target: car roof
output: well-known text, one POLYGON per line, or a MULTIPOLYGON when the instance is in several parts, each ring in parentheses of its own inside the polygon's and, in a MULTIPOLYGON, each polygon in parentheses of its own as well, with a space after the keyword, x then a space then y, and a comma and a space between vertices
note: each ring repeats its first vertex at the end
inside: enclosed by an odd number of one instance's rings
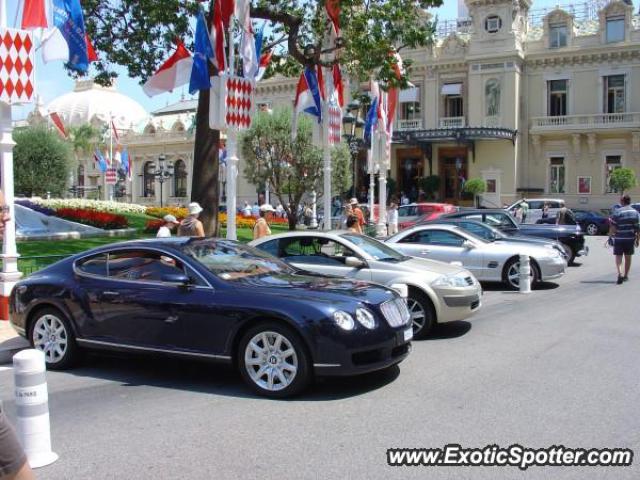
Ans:
POLYGON ((292 231, 266 236, 248 243, 253 243, 260 244, 266 241, 283 238, 289 238, 310 236, 314 236, 324 238, 334 238, 339 237, 344 234, 350 234, 359 235, 347 230, 333 230, 329 231, 317 230, 306 230, 302 231, 292 231))
POLYGON ((449 218, 449 216, 455 216, 462 213, 480 213, 478 214, 487 213, 500 213, 509 214, 509 212, 504 209, 498 208, 488 209, 484 209, 470 208, 464 207, 459 209, 459 211, 454 213, 444 215, 443 218, 449 218))
POLYGON ((467 233, 466 230, 456 225, 450 224, 440 224, 428 222, 429 223, 422 223, 403 230, 398 233, 408 233, 419 230, 428 229, 442 229, 454 232, 459 232, 461 231, 467 233))
POLYGON ((483 222, 477 220, 458 217, 453 217, 449 218, 445 216, 442 216, 435 219, 417 224, 418 225, 424 225, 447 224, 457 224, 462 222, 474 224, 478 225, 482 227, 490 227, 489 225, 483 222))

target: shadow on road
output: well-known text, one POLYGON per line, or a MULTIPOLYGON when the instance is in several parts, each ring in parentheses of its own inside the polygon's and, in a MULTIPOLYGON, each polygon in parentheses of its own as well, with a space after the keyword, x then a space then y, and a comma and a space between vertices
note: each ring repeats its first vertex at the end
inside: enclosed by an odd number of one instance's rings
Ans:
MULTIPOLYGON (((210 363, 202 361, 173 358, 114 353, 92 353, 85 355, 81 365, 65 373, 81 377, 96 378, 120 383, 126 387, 148 386, 243 398, 263 399, 254 393, 244 384, 235 368, 229 365, 210 363)), ((400 372, 398 365, 381 371, 354 377, 344 377, 319 379, 301 395, 284 401, 322 401, 348 398, 381 388, 395 380, 400 372)))
POLYGON ((433 331, 424 341, 443 340, 461 337, 471 330, 472 324, 466 321, 456 321, 442 324, 435 327, 433 331))
MULTIPOLYGON (((502 283, 482 283, 483 291, 492 291, 508 293, 518 293, 518 290, 512 290, 508 288, 502 283)), ((558 288, 559 284, 552 282, 539 282, 539 283, 532 285, 532 290, 552 290, 558 288)))
POLYGON ((590 280, 588 281, 584 280, 586 281, 582 281, 579 283, 586 284, 607 284, 614 285, 616 284, 616 280, 590 280))

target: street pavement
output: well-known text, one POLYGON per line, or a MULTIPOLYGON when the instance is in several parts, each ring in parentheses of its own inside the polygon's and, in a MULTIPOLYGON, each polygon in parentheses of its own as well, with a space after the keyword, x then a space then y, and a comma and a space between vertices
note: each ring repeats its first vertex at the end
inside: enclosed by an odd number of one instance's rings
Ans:
MULTIPOLYGON (((53 447, 61 458, 53 465, 37 470, 38 479, 184 478, 249 479, 379 479, 402 478, 461 479, 640 479, 640 418, 638 414, 640 349, 640 262, 633 267, 629 282, 617 287, 611 251, 603 248, 604 237, 589 237, 591 255, 569 270, 566 276, 528 295, 506 292, 495 286, 486 289, 482 310, 470 321, 442 326, 432 339, 414 342, 413 354, 396 369, 363 377, 320 381, 307 394, 289 401, 271 401, 251 395, 231 368, 188 361, 91 355, 82 367, 68 372, 48 372, 53 447), (386 463, 387 447, 439 448, 451 442, 470 447, 519 444, 535 448, 559 445, 570 447, 624 447, 633 449, 636 457, 632 467, 532 467, 524 472, 514 467, 388 467, 386 463)), ((14 413, 12 371, 0 371, 0 395, 11 418, 14 413)))

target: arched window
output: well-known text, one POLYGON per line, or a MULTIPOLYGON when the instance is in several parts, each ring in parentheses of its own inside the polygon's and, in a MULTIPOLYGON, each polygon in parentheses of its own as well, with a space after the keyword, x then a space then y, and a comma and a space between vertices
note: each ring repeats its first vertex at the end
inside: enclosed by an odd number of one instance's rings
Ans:
POLYGON ((496 79, 491 79, 486 82, 485 87, 485 93, 486 115, 491 117, 494 116, 498 116, 500 112, 500 82, 496 79))
POLYGON ((143 182, 142 189, 144 197, 155 197, 155 177, 154 173, 155 169, 155 164, 151 161, 147 161, 144 165, 142 178, 143 182))
POLYGON ((85 171, 84 164, 83 166, 82 164, 78 166, 77 173, 77 186, 81 186, 80 187, 84 186, 85 182, 85 171))
POLYGON ((174 167, 174 197, 187 197, 187 170, 186 165, 184 161, 179 159, 175 162, 174 167))

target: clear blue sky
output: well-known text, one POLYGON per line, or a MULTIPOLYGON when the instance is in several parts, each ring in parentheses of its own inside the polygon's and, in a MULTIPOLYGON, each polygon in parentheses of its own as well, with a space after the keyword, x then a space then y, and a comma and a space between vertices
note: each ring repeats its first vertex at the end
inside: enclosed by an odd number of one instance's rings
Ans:
MULTIPOLYGON (((73 80, 68 77, 61 61, 46 64, 42 62, 41 56, 38 52, 35 72, 36 78, 36 91, 40 96, 45 105, 55 98, 73 89, 73 80)), ((125 69, 121 68, 117 71, 121 74, 117 80, 117 89, 137 101, 149 112, 178 100, 183 92, 188 96, 188 91, 187 87, 172 93, 162 94, 152 98, 147 97, 142 90, 138 79, 130 79, 125 69)), ((445 0, 443 6, 433 11, 441 19, 454 19, 457 15, 457 0, 445 0)), ((13 26, 19 1, 13 0, 0 0, 7 1, 9 26, 13 26)), ((548 8, 560 4, 568 3, 567 1, 549 0, 534 0, 532 8, 548 8)), ((32 109, 31 105, 23 107, 14 107, 14 120, 24 118, 32 109)), ((573 2, 579 4, 580 0, 573 2)))

